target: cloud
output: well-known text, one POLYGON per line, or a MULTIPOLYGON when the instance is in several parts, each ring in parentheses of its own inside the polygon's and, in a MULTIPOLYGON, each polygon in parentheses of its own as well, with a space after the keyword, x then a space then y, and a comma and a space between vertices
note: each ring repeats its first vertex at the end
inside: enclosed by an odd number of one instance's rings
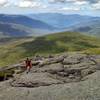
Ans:
POLYGON ((65 0, 48 0, 49 3, 59 3, 57 2, 63 3, 67 1, 65 0))
POLYGON ((39 2, 35 2, 27 0, 21 0, 23 1, 19 1, 16 5, 16 6, 21 7, 26 7, 24 8, 29 7, 36 7, 40 6, 40 3, 39 2))
POLYGON ((92 9, 95 10, 100 10, 100 0, 98 3, 92 4, 92 9))
POLYGON ((39 9, 48 10, 46 9, 50 10, 54 9, 55 11, 55 8, 62 11, 62 10, 65 11, 71 10, 75 11, 84 9, 85 10, 89 10, 87 9, 92 10, 100 10, 100 0, 0 0, 0 7, 10 6, 8 7, 14 6, 20 8, 26 8, 39 9))
POLYGON ((82 8, 78 7, 64 7, 58 10, 67 11, 78 11, 82 8))
POLYGON ((5 6, 8 2, 8 0, 0 0, 0 6, 5 6))
POLYGON ((81 3, 88 2, 92 4, 93 3, 98 3, 100 0, 48 0, 49 2, 54 3, 58 3, 58 2, 62 3, 66 3, 70 2, 74 3, 77 2, 81 3))
POLYGON ((88 1, 92 4, 97 3, 100 1, 98 0, 85 0, 83 1, 88 1))
POLYGON ((77 1, 73 4, 78 5, 84 5, 89 3, 86 1, 77 1))
POLYGON ((22 8, 46 8, 47 6, 38 0, 19 0, 19 2, 15 3, 15 6, 22 8))
POLYGON ((50 4, 51 3, 55 4, 59 3, 64 4, 62 5, 66 6, 68 7, 64 7, 63 10, 83 10, 81 9, 86 10, 100 10, 100 0, 48 0, 50 4))

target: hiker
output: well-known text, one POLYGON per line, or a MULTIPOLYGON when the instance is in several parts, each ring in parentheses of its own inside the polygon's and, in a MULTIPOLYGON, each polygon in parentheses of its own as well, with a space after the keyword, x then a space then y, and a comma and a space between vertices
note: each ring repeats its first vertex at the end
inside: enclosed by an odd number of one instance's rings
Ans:
POLYGON ((25 61, 25 66, 28 74, 29 71, 30 73, 30 69, 32 68, 32 63, 31 59, 27 58, 25 61))

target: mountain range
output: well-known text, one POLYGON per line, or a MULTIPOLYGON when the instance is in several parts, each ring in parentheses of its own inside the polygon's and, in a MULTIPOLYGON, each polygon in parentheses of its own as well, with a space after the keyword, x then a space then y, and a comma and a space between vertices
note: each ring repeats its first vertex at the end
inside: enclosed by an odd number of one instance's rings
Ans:
POLYGON ((100 38, 100 18, 96 18, 92 19, 87 21, 88 22, 79 23, 68 28, 69 31, 78 32, 79 32, 90 35, 97 36, 98 37, 99 36, 100 38))
POLYGON ((38 14, 30 14, 29 17, 35 19, 40 20, 47 23, 52 26, 56 27, 60 29, 64 29, 68 27, 79 23, 80 22, 84 22, 84 19, 86 21, 91 19, 91 17, 89 16, 82 16, 77 14, 67 15, 59 13, 40 13, 38 14))
POLYGON ((47 23, 48 24, 57 28, 58 31, 73 31, 85 33, 91 35, 93 35, 100 36, 100 17, 96 17, 84 15, 73 14, 71 15, 67 15, 59 13, 41 13, 37 14, 32 14, 28 15, 29 17, 35 19, 40 20, 47 23))
POLYGON ((36 35, 44 33, 47 33, 51 30, 55 30, 53 29, 55 28, 49 25, 44 22, 34 19, 32 19, 26 16, 22 15, 8 15, 0 14, 0 36, 25 36, 32 35, 36 35))
POLYGON ((67 15, 59 13, 40 13, 38 14, 19 15, 14 15, 0 14, 0 37, 15 37, 32 36, 38 36, 47 34, 51 33, 67 31, 78 32, 80 32, 84 34, 93 35, 98 37, 99 35, 100 37, 100 17, 95 17, 83 15, 74 14, 70 15, 67 15))

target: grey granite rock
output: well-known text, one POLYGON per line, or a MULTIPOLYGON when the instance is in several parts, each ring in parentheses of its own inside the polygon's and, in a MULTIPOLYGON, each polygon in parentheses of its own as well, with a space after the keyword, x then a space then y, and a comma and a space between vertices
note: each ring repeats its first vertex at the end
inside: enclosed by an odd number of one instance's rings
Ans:
POLYGON ((33 66, 31 70, 28 74, 26 72, 14 74, 14 78, 10 79, 11 80, 5 81, 0 83, 0 100, 100 100, 100 55, 90 55, 79 53, 70 53, 63 55, 65 54, 60 55, 54 55, 51 57, 43 57, 33 60, 33 66))

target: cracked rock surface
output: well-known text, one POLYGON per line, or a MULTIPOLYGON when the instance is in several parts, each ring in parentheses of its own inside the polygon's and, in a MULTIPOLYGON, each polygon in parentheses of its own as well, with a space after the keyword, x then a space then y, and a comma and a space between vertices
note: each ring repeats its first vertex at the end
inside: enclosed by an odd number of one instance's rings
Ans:
POLYGON ((100 55, 90 55, 79 53, 67 53, 69 54, 55 55, 51 57, 45 57, 41 60, 36 60, 36 56, 34 59, 33 57, 33 66, 31 70, 28 74, 26 72, 20 73, 15 75, 13 79, 6 81, 0 83, 0 100, 99 100, 100 98, 100 55))

